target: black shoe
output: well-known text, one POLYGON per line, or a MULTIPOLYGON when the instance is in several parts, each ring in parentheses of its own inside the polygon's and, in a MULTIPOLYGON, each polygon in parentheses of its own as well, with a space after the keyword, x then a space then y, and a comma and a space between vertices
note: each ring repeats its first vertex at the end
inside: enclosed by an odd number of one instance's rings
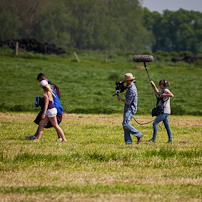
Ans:
POLYGON ((146 140, 146 142, 151 143, 155 143, 155 141, 153 141, 153 137, 151 140, 146 140))
POLYGON ((172 144, 172 141, 168 141, 167 143, 172 144))

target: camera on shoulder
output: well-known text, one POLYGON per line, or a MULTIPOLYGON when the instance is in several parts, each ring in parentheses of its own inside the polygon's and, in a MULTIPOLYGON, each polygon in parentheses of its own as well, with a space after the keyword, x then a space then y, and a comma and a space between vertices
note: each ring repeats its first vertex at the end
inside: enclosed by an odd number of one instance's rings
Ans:
MULTIPOLYGON (((115 88, 116 90, 116 94, 115 94, 112 96, 119 95, 117 94, 124 92, 127 88, 127 84, 125 87, 124 85, 124 81, 120 82, 122 81, 117 81, 115 82, 116 86, 115 88)), ((135 79, 134 81, 133 79, 133 83, 136 83, 135 79)))
POLYGON ((124 86, 124 81, 120 82, 122 81, 116 81, 115 83, 116 85, 115 90, 116 88, 116 92, 113 96, 117 95, 118 97, 119 95, 119 93, 124 92, 124 91, 126 88, 126 86, 124 86))
POLYGON ((126 86, 124 86, 124 81, 120 82, 122 81, 117 81, 115 82, 116 86, 115 89, 120 91, 120 94, 122 91, 123 93, 126 88, 126 86))

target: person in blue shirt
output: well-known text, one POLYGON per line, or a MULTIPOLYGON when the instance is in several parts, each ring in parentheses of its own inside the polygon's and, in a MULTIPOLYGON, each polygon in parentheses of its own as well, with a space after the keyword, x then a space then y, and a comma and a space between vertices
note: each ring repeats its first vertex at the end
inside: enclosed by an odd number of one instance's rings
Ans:
POLYGON ((138 130, 133 127, 130 123, 130 121, 137 111, 137 104, 138 96, 136 87, 134 83, 135 76, 134 76, 130 73, 126 73, 123 80, 126 84, 126 91, 127 89, 126 97, 127 98, 123 99, 119 96, 117 96, 117 99, 125 103, 123 118, 123 124, 122 122, 124 133, 124 139, 126 144, 132 144, 131 134, 137 137, 137 144, 139 144, 142 140, 143 134, 138 130))

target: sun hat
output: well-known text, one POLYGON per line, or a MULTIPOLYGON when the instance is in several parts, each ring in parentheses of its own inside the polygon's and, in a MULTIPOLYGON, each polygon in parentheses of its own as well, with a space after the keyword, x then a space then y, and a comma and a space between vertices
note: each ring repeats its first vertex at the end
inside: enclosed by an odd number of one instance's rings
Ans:
POLYGON ((49 83, 45 80, 42 80, 40 83, 41 86, 44 86, 48 84, 49 83))
POLYGON ((124 75, 124 79, 122 80, 131 80, 135 79, 135 76, 132 75, 132 73, 127 73, 124 75))

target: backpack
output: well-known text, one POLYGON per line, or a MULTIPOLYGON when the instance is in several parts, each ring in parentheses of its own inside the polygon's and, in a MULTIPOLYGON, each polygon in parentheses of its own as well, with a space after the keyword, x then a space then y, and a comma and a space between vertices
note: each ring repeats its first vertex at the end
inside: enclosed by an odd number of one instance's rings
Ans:
POLYGON ((158 105, 160 100, 162 99, 159 97, 157 99, 156 107, 152 109, 152 118, 154 116, 158 116, 163 112, 163 108, 162 107, 158 105))
POLYGON ((55 85, 56 90, 57 94, 57 95, 59 98, 60 100, 61 94, 60 96, 60 91, 59 87, 55 85))
POLYGON ((55 84, 50 81, 48 81, 48 82, 53 90, 53 91, 55 95, 54 97, 53 95, 53 99, 55 107, 57 110, 58 114, 62 116, 63 114, 64 109, 63 108, 61 104, 60 99, 61 96, 59 87, 55 85, 55 84))
POLYGON ((49 85, 50 83, 51 88, 55 94, 55 90, 56 88, 56 93, 59 99, 60 99, 61 96, 59 87, 53 83, 49 80, 48 81, 49 85))

